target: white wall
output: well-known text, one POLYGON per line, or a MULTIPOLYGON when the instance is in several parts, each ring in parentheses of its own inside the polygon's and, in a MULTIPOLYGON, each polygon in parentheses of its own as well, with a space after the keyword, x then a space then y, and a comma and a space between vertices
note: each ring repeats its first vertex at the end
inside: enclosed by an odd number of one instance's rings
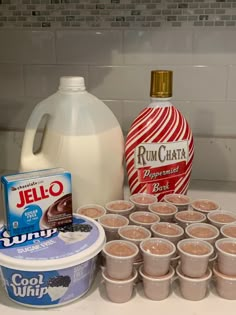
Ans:
MULTIPOLYGON (((89 91, 103 100, 112 110, 117 117, 124 131, 128 130, 131 123, 138 113, 149 101, 149 93, 150 71, 154 69, 170 69, 174 71, 174 95, 173 102, 182 112, 190 122, 196 139, 196 154, 193 177, 198 178, 230 180, 236 180, 236 127, 235 123, 236 111, 236 31, 232 28, 209 28, 205 27, 200 29, 196 28, 187 29, 161 28, 157 30, 101 30, 97 31, 87 30, 58 30, 54 31, 26 30, 0 30, 0 128, 4 130, 23 131, 27 120, 36 103, 54 92, 57 88, 59 77, 63 75, 80 75, 85 77, 87 87, 89 91)), ((22 132, 13 132, 7 134, 9 144, 6 144, 6 133, 1 133, 0 142, 5 150, 0 158, 0 168, 16 169, 18 164, 22 132)))

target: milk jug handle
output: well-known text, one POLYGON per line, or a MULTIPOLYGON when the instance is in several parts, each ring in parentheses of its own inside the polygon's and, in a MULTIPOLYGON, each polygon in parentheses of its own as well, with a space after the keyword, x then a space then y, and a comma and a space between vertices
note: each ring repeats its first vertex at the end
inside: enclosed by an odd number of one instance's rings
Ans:
POLYGON ((47 105, 43 103, 39 103, 35 108, 32 113, 26 125, 23 142, 22 147, 22 157, 26 157, 27 158, 31 157, 36 156, 33 152, 33 146, 35 138, 36 133, 43 116, 48 115, 50 115, 50 110, 47 105))

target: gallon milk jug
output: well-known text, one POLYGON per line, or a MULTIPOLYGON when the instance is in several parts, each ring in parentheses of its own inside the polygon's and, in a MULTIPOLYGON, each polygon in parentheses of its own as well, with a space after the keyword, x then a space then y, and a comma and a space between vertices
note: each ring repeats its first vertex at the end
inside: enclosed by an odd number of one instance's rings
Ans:
POLYGON ((165 194, 175 193, 182 194, 186 193, 189 185, 194 153, 194 145, 192 132, 188 123, 185 118, 171 102, 172 90, 172 71, 164 70, 157 70, 151 72, 151 88, 150 90, 151 102, 138 116, 134 121, 128 134, 125 147, 125 156, 130 190, 132 194, 143 192, 153 194, 157 196, 158 201, 162 200, 165 194))
POLYGON ((28 171, 49 168, 62 167, 72 173, 72 184, 73 210, 84 204, 93 203, 103 205, 109 201, 123 198, 123 182, 124 172, 123 168, 124 140, 121 128, 116 118, 107 106, 101 101, 86 91, 83 77, 62 77, 60 80, 59 90, 36 106, 27 123, 23 141, 20 164, 20 171, 28 171), (46 115, 48 116, 40 151, 35 154, 32 150, 37 129, 41 120, 46 115))

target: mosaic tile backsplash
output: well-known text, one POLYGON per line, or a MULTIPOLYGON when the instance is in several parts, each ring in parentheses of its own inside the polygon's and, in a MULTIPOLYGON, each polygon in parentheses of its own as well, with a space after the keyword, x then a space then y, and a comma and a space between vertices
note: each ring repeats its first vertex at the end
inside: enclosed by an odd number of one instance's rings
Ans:
POLYGON ((236 26, 236 0, 213 0, 209 1, 201 0, 0 0, 0 27, 3 28, 111 28, 157 28, 162 26, 179 27, 223 26, 232 27, 236 26))

